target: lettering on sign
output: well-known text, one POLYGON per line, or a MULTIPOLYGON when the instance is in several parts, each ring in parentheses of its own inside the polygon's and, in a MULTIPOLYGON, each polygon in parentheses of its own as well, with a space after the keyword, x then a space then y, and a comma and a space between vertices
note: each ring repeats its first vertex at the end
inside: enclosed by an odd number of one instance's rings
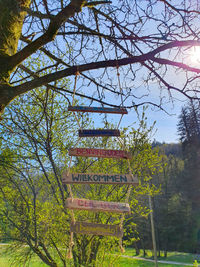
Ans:
POLYGON ((105 136, 120 136, 120 131, 116 129, 85 129, 87 130, 81 129, 83 130, 79 130, 79 137, 96 137, 100 136, 98 137, 105 136))
POLYGON ((131 212, 130 207, 128 203, 110 202, 99 201, 93 200, 73 198, 69 198, 67 199, 66 200, 66 208, 72 209, 85 210, 96 212, 100 211, 105 212, 126 213, 130 213, 131 212))
POLYGON ((130 174, 96 174, 90 173, 92 174, 79 173, 73 174, 69 173, 67 174, 68 173, 64 174, 62 179, 63 183, 70 184, 76 183, 81 184, 125 184, 138 185, 138 179, 132 175, 130 174))
POLYGON ((127 110, 125 109, 127 108, 113 108, 97 107, 81 106, 69 106, 68 109, 68 111, 79 112, 87 112, 100 113, 104 113, 121 114, 128 114, 127 110))
POLYGON ((77 222, 75 223, 71 223, 70 227, 70 231, 72 232, 84 234, 100 235, 107 236, 111 236, 122 237, 123 235, 123 231, 120 227, 119 225, 110 225, 98 224, 83 222, 77 222))
POLYGON ((93 157, 110 158, 118 158, 131 159, 131 153, 123 150, 107 150, 103 149, 85 148, 71 148, 69 151, 69 155, 72 156, 76 156, 93 157))

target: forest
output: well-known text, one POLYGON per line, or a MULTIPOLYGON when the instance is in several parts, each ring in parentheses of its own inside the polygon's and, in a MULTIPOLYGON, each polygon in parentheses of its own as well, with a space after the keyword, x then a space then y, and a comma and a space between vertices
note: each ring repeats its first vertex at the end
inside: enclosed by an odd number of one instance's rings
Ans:
MULTIPOLYGON (((154 213, 158 250, 164 250, 167 256, 167 251, 184 251, 188 252, 199 253, 200 249, 200 232, 199 209, 199 198, 200 194, 199 187, 199 169, 200 129, 200 122, 199 101, 190 101, 187 105, 183 106, 177 126, 177 131, 180 138, 180 143, 174 144, 162 144, 155 141, 152 146, 158 148, 160 155, 162 155, 162 160, 163 172, 153 176, 152 180, 155 185, 161 186, 161 190, 159 194, 154 197, 154 213)), ((150 234, 150 227, 145 227, 145 221, 143 221, 141 230, 138 222, 138 226, 141 232, 142 239, 139 242, 139 248, 145 248, 147 246, 146 241, 149 235, 149 247, 151 238, 147 231, 145 235, 143 230, 148 228, 150 234)))

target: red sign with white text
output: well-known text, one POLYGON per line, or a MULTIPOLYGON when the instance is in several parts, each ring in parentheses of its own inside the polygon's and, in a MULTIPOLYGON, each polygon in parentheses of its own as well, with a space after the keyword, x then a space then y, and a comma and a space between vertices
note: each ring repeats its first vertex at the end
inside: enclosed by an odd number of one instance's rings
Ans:
POLYGON ((93 157, 111 158, 118 158, 131 159, 131 155, 129 152, 122 150, 106 150, 102 149, 86 148, 73 148, 69 150, 69 155, 72 156, 76 156, 93 157))

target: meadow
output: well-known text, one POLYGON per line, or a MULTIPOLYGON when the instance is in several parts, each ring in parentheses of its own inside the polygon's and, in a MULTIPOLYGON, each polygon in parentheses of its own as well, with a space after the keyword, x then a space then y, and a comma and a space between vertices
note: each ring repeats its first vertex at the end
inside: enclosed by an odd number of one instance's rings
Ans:
MULTIPOLYGON (((122 267, 120 266, 127 267, 154 267, 154 262, 150 262, 146 261, 152 259, 152 255, 151 251, 147 251, 146 260, 138 259, 143 257, 142 252, 137 256, 138 260, 136 257, 135 250, 131 248, 127 248, 125 253, 122 255, 107 255, 107 261, 103 264, 99 264, 99 266, 104 267, 122 267), (128 258, 133 257, 135 258, 128 258)), ((32 267, 43 267, 48 266, 42 262, 38 257, 34 256, 28 261, 27 261, 26 265, 20 264, 16 261, 15 255, 10 252, 7 252, 7 246, 1 244, 0 249, 0 267, 23 267, 27 266, 32 267)), ((169 252, 167 258, 164 258, 162 254, 158 260, 165 261, 175 262, 170 264, 166 263, 158 263, 158 266, 163 267, 170 267, 179 266, 183 267, 185 263, 189 266, 193 266, 193 263, 196 258, 196 255, 187 253, 175 252, 169 252), (177 265, 178 262, 181 265, 177 265)), ((68 266, 73 266, 70 261, 68 266)))

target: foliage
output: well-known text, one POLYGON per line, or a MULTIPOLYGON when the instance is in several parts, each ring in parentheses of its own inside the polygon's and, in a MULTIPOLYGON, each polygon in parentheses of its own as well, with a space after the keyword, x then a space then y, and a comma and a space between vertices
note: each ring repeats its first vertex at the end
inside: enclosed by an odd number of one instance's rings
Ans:
MULTIPOLYGON (((160 186, 160 193, 154 196, 153 200, 154 216, 156 232, 158 255, 159 256, 162 250, 165 252, 165 258, 170 250, 181 251, 187 251, 199 253, 199 181, 199 115, 199 101, 192 101, 187 104, 189 105, 184 106, 179 118, 178 129, 180 135, 181 143, 179 144, 161 144, 154 141, 152 147, 158 149, 161 160, 162 173, 154 173, 152 181, 155 186, 160 186)), ((151 248, 150 223, 148 220, 141 220, 141 218, 135 218, 135 222, 137 225, 137 234, 138 240, 134 245, 139 255, 141 248, 145 256, 146 248, 151 248)), ((145 203, 145 199, 142 199, 142 203, 145 203)))
MULTIPOLYGON (((151 146, 148 142, 148 135, 151 130, 146 128, 145 120, 141 120, 139 129, 133 129, 129 132, 128 129, 121 129, 123 133, 120 142, 116 140, 113 142, 112 138, 92 139, 85 140, 85 146, 88 147, 104 148, 109 149, 126 149, 132 153, 132 159, 130 162, 131 172, 139 177, 140 185, 132 190, 129 200, 133 214, 126 216, 124 223, 124 245, 131 244, 135 241, 135 223, 133 223, 134 213, 138 216, 148 216, 149 210, 143 205, 139 204, 137 197, 148 193, 155 194, 157 189, 152 186, 149 186, 149 181, 153 172, 160 169, 160 160, 157 151, 152 151, 151 146)), ((79 263, 85 266, 93 265, 95 260, 100 261, 105 257, 105 253, 115 250, 119 240, 113 237, 91 236, 75 234, 75 245, 73 249, 73 256, 77 267, 79 263)), ((74 185, 73 187, 74 197, 107 201, 128 202, 127 198, 128 186, 110 185, 74 185)), ((89 158, 84 158, 78 157, 71 171, 73 172, 100 173, 128 173, 129 171, 127 160, 103 159, 100 158, 96 160, 89 158)), ((122 217, 116 214, 98 213, 98 214, 85 211, 75 211, 75 217, 77 221, 85 221, 104 224, 120 224, 122 217)))
POLYGON ((21 108, 17 99, 6 113, 7 118, 10 124, 9 128, 2 128, 1 135, 2 144, 1 147, 2 151, 1 158, 6 156, 6 160, 1 162, 2 175, 1 178, 0 196, 2 205, 0 216, 4 226, 2 230, 7 239, 16 241, 18 246, 28 245, 29 247, 21 259, 25 261, 34 252, 49 266, 66 265, 66 252, 68 248, 69 238, 69 214, 67 211, 63 212, 64 200, 67 196, 61 181, 61 172, 64 166, 69 160, 66 149, 76 141, 72 136, 75 130, 75 122, 66 111, 65 105, 67 104, 65 99, 58 98, 53 91, 33 91, 28 95, 21 97, 20 101, 25 102, 21 108), (13 157, 9 156, 8 151, 13 157))
POLYGON ((165 108, 168 104, 169 100, 186 98, 193 99, 199 98, 199 82, 198 75, 200 71, 197 61, 192 60, 193 54, 198 54, 199 38, 198 24, 199 16, 199 1, 185 0, 181 2, 160 0, 150 1, 146 0, 141 3, 136 0, 91 1, 87 0, 50 0, 36 1, 1 0, 0 21, 1 28, 0 43, 0 110, 2 114, 5 107, 16 97, 24 93, 39 87, 44 86, 62 94, 74 93, 67 88, 54 85, 60 79, 74 75, 79 71, 81 75, 81 89, 76 94, 84 97, 86 102, 94 101, 100 103, 117 106, 121 101, 120 94, 125 98, 124 106, 137 107, 144 104, 151 104, 158 108, 165 108), (46 61, 45 69, 50 71, 44 75, 42 66, 36 73, 26 66, 26 60, 32 57, 32 62, 42 54, 53 60, 53 64, 46 61), (116 75, 118 70, 121 74, 122 80, 122 92, 118 85, 116 75), (26 72, 26 80, 15 79, 22 70, 26 72), (115 98, 117 103, 112 103, 115 98), (117 67, 117 71, 112 69, 117 67))
MULTIPOLYGON (((2 128, 1 136, 2 160, 1 194, 0 194, 2 206, 0 215, 3 223, 1 228, 4 235, 8 240, 14 240, 17 247, 27 244, 28 248, 18 259, 24 260, 24 265, 28 258, 32 257, 33 253, 37 254, 41 260, 50 266, 66 266, 68 260, 66 256, 70 242, 69 227, 71 216, 68 210, 64 209, 64 202, 69 193, 61 181, 62 170, 69 164, 69 158, 67 154, 67 149, 74 146, 76 142, 77 123, 66 110, 66 98, 59 97, 51 90, 44 92, 40 90, 35 90, 19 99, 24 102, 23 108, 17 99, 7 111, 6 115, 9 123, 7 128, 2 128)), ((109 138, 84 140, 78 144, 109 149, 129 149, 134 157, 130 163, 132 174, 139 176, 140 186, 133 190, 131 194, 130 203, 134 214, 145 216, 150 212, 143 205, 139 205, 136 196, 140 196, 148 192, 152 194, 156 193, 157 189, 148 185, 153 173, 159 169, 160 163, 157 151, 152 151, 151 146, 148 142, 148 135, 150 130, 146 130, 146 124, 142 119, 139 129, 128 132, 128 129, 122 129, 123 135, 119 143, 109 138)), ((94 236, 74 234, 75 244, 73 250, 73 261, 75 266, 92 266, 105 260, 106 253, 114 251, 119 244, 119 240, 113 237, 94 236)), ((102 200, 126 202, 127 186, 99 185, 73 185, 74 197, 102 200)), ((79 172, 93 172, 124 173, 130 172, 126 160, 100 159, 96 160, 89 158, 77 158, 72 164, 72 171, 79 172)), ((121 216, 115 214, 95 213, 83 211, 76 211, 75 216, 76 220, 107 224, 120 224, 121 216)), ((125 238, 130 244, 135 238, 133 234, 135 226, 132 220, 132 216, 128 216, 125 221, 125 238)), ((83 125, 89 123, 87 116, 83 120, 83 125)))
POLYGON ((200 192, 199 187, 199 178, 200 172, 199 165, 200 133, 199 129, 200 129, 199 101, 190 101, 187 105, 183 107, 182 112, 179 118, 178 129, 182 145, 184 164, 185 168, 182 174, 182 181, 181 192, 185 200, 190 207, 190 220, 188 223, 188 228, 191 231, 187 234, 188 238, 188 242, 190 245, 190 250, 199 252, 199 247, 197 238, 199 229, 199 211, 200 207, 199 202, 199 196, 200 192))

